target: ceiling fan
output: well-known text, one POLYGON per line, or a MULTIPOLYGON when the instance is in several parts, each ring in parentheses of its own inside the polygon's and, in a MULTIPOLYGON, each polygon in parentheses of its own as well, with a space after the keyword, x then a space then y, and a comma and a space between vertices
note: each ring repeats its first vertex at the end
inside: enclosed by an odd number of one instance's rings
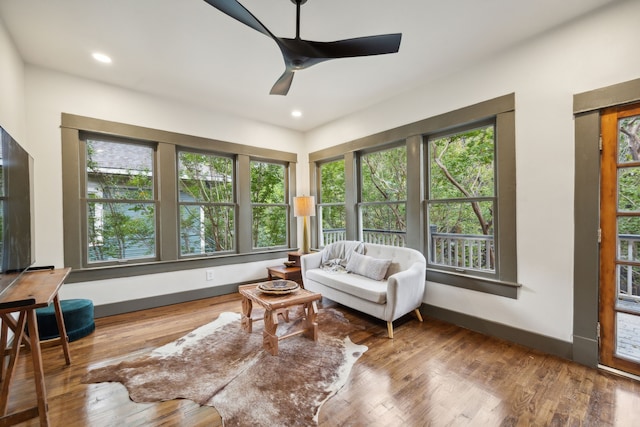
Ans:
POLYGON ((273 39, 281 50, 286 67, 284 72, 271 89, 270 94, 287 95, 295 72, 331 59, 376 55, 394 53, 398 52, 402 34, 398 33, 355 38, 329 42, 321 42, 304 40, 300 38, 300 13, 301 5, 305 4, 308 0, 290 0, 297 6, 296 23, 296 38, 279 38, 273 34, 252 14, 236 0, 204 0, 209 4, 229 16, 273 39))

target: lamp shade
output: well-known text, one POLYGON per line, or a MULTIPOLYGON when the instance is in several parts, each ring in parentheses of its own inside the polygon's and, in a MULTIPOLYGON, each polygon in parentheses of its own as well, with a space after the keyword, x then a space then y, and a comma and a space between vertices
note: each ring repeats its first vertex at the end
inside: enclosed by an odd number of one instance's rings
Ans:
POLYGON ((294 216, 297 217, 315 216, 315 196, 301 196, 299 197, 294 197, 294 216))

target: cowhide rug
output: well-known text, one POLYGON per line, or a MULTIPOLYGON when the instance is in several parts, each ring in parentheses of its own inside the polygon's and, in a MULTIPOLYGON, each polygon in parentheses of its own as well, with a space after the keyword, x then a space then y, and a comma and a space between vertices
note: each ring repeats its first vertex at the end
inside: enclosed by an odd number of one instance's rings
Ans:
MULTIPOLYGON (((222 417, 225 426, 297 426, 317 425, 319 407, 345 384, 353 364, 367 350, 366 346, 353 344, 347 335, 356 329, 339 311, 329 308, 320 310, 318 317, 319 326, 318 341, 313 341, 301 335, 290 337, 279 342, 279 356, 273 356, 262 349, 262 321, 254 322, 253 333, 249 334, 240 328, 240 313, 223 313, 216 320, 193 331, 187 335, 155 350, 147 356, 91 370, 84 379, 84 383, 107 382, 120 382, 128 389, 130 397, 134 402, 152 402, 183 398, 193 400, 199 404, 215 407, 222 417)), ((279 322, 278 334, 283 335, 299 326, 301 319, 293 320, 300 313, 292 312, 289 323, 279 322)))

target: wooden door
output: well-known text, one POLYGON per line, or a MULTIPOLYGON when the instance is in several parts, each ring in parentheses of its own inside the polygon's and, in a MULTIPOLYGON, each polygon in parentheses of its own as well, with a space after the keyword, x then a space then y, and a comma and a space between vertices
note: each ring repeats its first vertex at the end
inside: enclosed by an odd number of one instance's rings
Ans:
POLYGON ((601 235, 600 256, 600 364, 640 376, 640 103, 629 106, 611 108, 604 111, 601 117, 601 136, 602 140, 601 171, 600 230, 601 235))

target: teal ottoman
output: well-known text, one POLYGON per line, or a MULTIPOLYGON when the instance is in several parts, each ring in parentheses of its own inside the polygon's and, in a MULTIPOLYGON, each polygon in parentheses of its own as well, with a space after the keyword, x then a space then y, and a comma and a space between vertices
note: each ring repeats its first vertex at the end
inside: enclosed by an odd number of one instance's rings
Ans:
MULTIPOLYGON (((60 301, 61 308, 67 334, 70 342, 81 338, 91 333, 95 330, 93 301, 85 299, 70 299, 60 301)), ((56 320, 54 304, 48 305, 50 306, 36 309, 39 336, 41 341, 59 337, 59 333, 56 320)))

